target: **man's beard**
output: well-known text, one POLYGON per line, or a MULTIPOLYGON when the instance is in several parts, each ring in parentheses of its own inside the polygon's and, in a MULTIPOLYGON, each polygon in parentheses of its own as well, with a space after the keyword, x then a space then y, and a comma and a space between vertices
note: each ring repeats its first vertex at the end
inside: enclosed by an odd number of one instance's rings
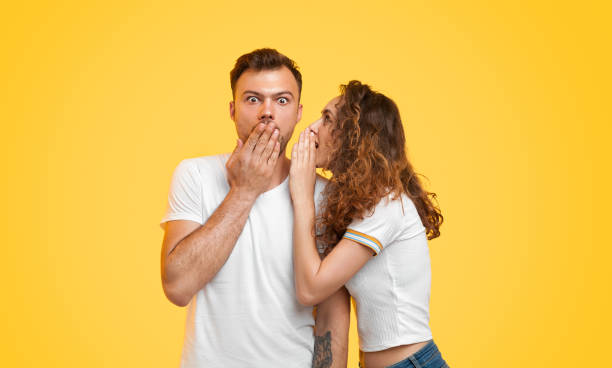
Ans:
POLYGON ((287 143, 288 143, 283 136, 279 134, 278 143, 279 141, 280 145, 279 157, 283 155, 285 151, 287 143))

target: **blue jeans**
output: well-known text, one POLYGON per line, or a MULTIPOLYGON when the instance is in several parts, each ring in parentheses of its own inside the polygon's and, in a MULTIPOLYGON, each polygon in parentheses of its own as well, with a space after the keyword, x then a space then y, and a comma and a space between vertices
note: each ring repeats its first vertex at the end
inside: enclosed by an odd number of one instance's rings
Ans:
POLYGON ((433 340, 431 340, 422 348, 414 354, 399 362, 392 365, 386 368, 450 368, 443 359, 439 350, 433 340))

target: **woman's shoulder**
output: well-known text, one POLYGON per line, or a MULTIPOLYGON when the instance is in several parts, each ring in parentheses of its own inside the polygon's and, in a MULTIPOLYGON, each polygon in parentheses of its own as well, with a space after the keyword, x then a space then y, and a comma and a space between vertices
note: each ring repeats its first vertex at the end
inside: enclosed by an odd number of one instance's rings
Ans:
POLYGON ((407 194, 403 193, 399 195, 393 193, 389 193, 389 194, 380 199, 380 200, 371 212, 375 214, 378 212, 386 215, 390 215, 403 217, 418 216, 418 212, 411 198, 407 194))
POLYGON ((393 227, 400 238, 411 237, 420 233, 425 230, 415 204, 407 194, 403 193, 401 195, 389 194, 381 199, 372 212, 372 217, 377 217, 379 221, 385 221, 389 223, 389 226, 393 227))

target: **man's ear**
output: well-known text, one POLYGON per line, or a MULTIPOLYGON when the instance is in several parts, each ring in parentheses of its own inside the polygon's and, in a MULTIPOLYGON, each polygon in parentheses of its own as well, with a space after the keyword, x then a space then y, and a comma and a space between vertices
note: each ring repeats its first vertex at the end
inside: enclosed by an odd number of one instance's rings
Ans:
POLYGON ((230 101, 229 104, 229 109, 230 117, 234 122, 235 120, 235 103, 234 101, 230 101))
POLYGON ((301 104, 299 104, 298 108, 297 117, 297 121, 298 123, 301 119, 302 115, 302 111, 303 105, 301 104))

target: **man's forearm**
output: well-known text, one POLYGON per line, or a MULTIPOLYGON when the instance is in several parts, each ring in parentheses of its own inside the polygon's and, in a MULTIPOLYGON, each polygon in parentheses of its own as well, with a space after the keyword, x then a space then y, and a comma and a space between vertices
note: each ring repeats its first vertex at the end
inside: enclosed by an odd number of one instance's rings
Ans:
POLYGON ((318 306, 315 324, 315 342, 312 368, 345 368, 347 365, 348 349, 348 334, 350 322, 350 297, 346 289, 343 287, 318 306))
POLYGON ((243 229, 256 197, 249 193, 230 190, 224 200, 208 219, 205 224, 180 241, 167 257, 163 269, 163 281, 176 294, 181 295, 181 299, 187 301, 199 290, 205 286, 217 273, 230 255, 237 240, 243 229))

